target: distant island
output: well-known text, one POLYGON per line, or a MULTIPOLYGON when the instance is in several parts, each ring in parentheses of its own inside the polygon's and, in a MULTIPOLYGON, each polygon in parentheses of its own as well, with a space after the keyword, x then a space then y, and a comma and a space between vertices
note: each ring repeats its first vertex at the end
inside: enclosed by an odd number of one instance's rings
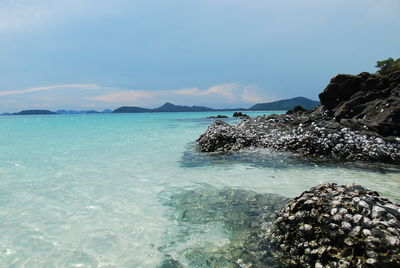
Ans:
POLYGON ((22 111, 21 111, 17 113, 13 113, 12 115, 52 115, 57 114, 57 113, 47 110, 24 110, 22 111))
POLYGON ((249 110, 253 111, 255 110, 259 111, 266 110, 291 110, 295 108, 293 107, 299 106, 303 107, 305 109, 309 110, 313 109, 319 105, 320 105, 320 102, 311 100, 304 97, 297 97, 295 98, 282 100, 273 102, 265 103, 259 103, 249 108, 249 110))
POLYGON ((112 111, 113 110, 106 109, 102 111, 88 110, 57 110, 56 113, 59 114, 92 114, 107 113, 111 113, 112 111))
POLYGON ((44 110, 40 109, 42 110, 25 110, 15 113, 4 113, 0 114, 2 116, 21 115, 44 115, 73 114, 101 114, 110 113, 113 111, 108 109, 107 109, 100 112, 99 111, 91 110, 58 110, 55 112, 48 110, 44 110))
POLYGON ((259 103, 247 109, 245 108, 238 108, 216 109, 211 108, 202 106, 182 106, 173 104, 168 102, 161 106, 157 108, 153 109, 138 107, 123 106, 113 111, 112 113, 136 113, 159 112, 197 112, 220 111, 269 111, 288 110, 292 110, 297 106, 301 106, 307 110, 312 109, 318 106, 321 102, 311 100, 304 97, 295 97, 297 98, 286 99, 278 101, 266 103, 259 103))
POLYGON ((74 110, 58 110, 55 112, 47 110, 26 110, 16 113, 4 113, 0 115, 35 115, 58 114, 89 114, 112 113, 141 113, 164 112, 200 112, 223 111, 268 111, 291 110, 296 106, 300 106, 308 110, 313 109, 321 103, 304 97, 297 97, 295 98, 287 99, 265 103, 258 103, 249 108, 238 108, 216 109, 203 106, 186 106, 176 105, 168 102, 161 106, 153 109, 133 106, 122 106, 112 111, 107 109, 101 112, 93 110, 76 111, 74 110))
POLYGON ((114 113, 143 113, 150 112, 153 110, 151 109, 138 107, 130 106, 123 106, 111 112, 114 113))

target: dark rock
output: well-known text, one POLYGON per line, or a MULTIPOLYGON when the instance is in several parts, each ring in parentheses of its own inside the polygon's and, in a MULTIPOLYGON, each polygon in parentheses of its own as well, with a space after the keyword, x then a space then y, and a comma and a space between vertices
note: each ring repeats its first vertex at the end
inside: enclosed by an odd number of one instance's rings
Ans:
POLYGON ((158 268, 183 268, 184 266, 177 260, 171 257, 169 258, 164 260, 161 264, 161 265, 158 266, 158 268))
POLYGON ((355 76, 351 75, 339 75, 333 78, 323 92, 319 95, 321 102, 325 109, 330 110, 338 123, 346 119, 361 120, 363 125, 383 136, 400 135, 400 72, 395 72, 388 75, 382 75, 363 73, 355 76))
POLYGON ((233 117, 240 117, 242 119, 246 119, 251 118, 246 114, 241 113, 243 112, 234 112, 233 115, 233 117))
POLYGON ((234 112, 233 115, 233 117, 244 117, 242 116, 246 115, 241 112, 234 112))
POLYGON ((215 116, 211 116, 207 117, 208 119, 221 118, 228 118, 228 116, 222 115, 219 115, 215 116))
POLYGON ((267 235, 275 245, 276 255, 280 256, 281 261, 287 265, 297 265, 303 267, 400 267, 400 204, 392 202, 385 198, 380 197, 378 193, 366 189, 359 185, 351 185, 321 184, 305 192, 291 201, 277 214, 276 219, 267 231, 267 235))
POLYGON ((286 114, 291 115, 289 114, 301 113, 306 111, 308 111, 301 106, 299 105, 297 106, 295 106, 294 109, 287 111, 286 114))

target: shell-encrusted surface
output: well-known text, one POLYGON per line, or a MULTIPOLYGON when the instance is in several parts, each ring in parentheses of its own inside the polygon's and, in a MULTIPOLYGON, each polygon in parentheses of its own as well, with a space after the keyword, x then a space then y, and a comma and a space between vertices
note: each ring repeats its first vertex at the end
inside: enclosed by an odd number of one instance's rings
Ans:
POLYGON ((303 267, 400 267, 400 205, 380 196, 377 192, 371 191, 358 185, 321 184, 307 191, 287 204, 285 208, 280 212, 268 231, 270 238, 276 246, 278 254, 283 262, 289 265, 299 265, 303 267))

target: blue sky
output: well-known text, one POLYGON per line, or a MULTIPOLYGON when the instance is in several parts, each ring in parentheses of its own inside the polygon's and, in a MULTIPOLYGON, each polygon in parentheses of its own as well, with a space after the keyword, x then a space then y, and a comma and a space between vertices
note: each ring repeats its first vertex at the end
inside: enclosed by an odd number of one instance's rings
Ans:
POLYGON ((59 109, 95 109, 114 108, 124 105, 155 107, 167 102, 189 105, 204 105, 212 107, 248 107, 255 103, 299 96, 315 99, 334 75, 338 73, 358 73, 364 71, 375 72, 375 61, 389 57, 400 58, 400 1, 396 0, 240 0, 162 0, 130 1, 124 0, 1 0, 0 5, 0 112, 41 108, 54 110, 59 109))

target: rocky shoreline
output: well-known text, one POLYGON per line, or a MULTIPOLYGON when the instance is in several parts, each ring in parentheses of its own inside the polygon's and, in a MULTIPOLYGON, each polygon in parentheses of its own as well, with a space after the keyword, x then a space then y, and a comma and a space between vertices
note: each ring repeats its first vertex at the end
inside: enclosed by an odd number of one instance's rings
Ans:
POLYGON ((381 75, 362 73, 356 76, 348 75, 339 75, 333 78, 325 90, 320 94, 321 106, 311 111, 305 111, 301 109, 294 110, 282 115, 261 116, 253 119, 245 119, 238 123, 231 125, 221 121, 215 121, 197 141, 197 147, 202 152, 226 153, 239 150, 246 147, 262 147, 294 152, 301 155, 344 160, 356 160, 396 164, 400 164, 400 72, 396 72, 389 75, 381 75))
MULTIPOLYGON (((215 121, 197 141, 197 147, 200 152, 224 154, 247 148, 260 147, 292 152, 298 155, 321 159, 327 159, 345 161, 362 161, 400 165, 400 71, 387 75, 363 73, 356 75, 339 75, 333 78, 325 90, 319 96, 322 105, 309 112, 299 107, 284 114, 248 118, 231 125, 219 120, 215 121)), ((247 239, 244 243, 254 254, 248 260, 238 259, 235 267, 385 267, 400 267, 400 205, 380 196, 377 192, 369 190, 359 185, 338 185, 331 182, 314 187, 288 202, 272 222, 264 222, 247 239), (280 259, 275 265, 271 265, 274 259, 280 259)))

